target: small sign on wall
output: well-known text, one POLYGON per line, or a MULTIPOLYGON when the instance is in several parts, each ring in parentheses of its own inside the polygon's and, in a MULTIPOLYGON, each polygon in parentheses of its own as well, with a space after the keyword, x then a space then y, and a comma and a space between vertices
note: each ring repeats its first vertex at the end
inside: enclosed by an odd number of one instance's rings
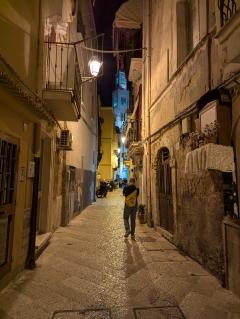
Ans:
POLYGON ((25 167, 20 167, 19 172, 18 176, 19 174, 19 182, 24 182, 25 181, 25 177, 26 173, 25 167))
POLYGON ((27 177, 28 178, 34 178, 35 176, 35 163, 34 161, 30 161, 28 164, 27 177))
POLYGON ((174 168, 176 166, 176 162, 175 158, 170 158, 169 162, 169 166, 172 168, 174 168))

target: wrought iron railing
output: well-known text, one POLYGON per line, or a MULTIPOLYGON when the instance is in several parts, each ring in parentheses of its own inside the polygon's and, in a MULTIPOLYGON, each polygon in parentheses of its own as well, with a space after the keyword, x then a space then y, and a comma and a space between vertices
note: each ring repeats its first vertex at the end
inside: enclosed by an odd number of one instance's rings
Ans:
POLYGON ((77 50, 75 45, 70 43, 66 43, 46 42, 46 59, 45 82, 45 89, 55 91, 67 91, 72 93, 75 104, 78 117, 80 117, 81 101, 81 84, 82 82, 77 50))
POLYGON ((138 129, 140 128, 138 124, 139 124, 139 120, 135 120, 135 121, 133 125, 134 126, 129 129, 127 138, 128 146, 129 148, 133 143, 137 143, 141 141, 141 131, 138 129))
POLYGON ((134 128, 130 128, 128 134, 128 140, 130 145, 132 142, 136 142, 137 141, 136 134, 136 129, 134 128))
MULTIPOLYGON (((79 115, 80 117, 81 99, 81 87, 84 82, 91 81, 93 77, 89 70, 88 63, 93 56, 97 56, 102 62, 102 52, 101 54, 101 58, 99 57, 100 53, 93 51, 99 45, 103 46, 103 34, 75 42, 53 42, 49 41, 45 42, 45 54, 46 58, 45 75, 45 90, 65 91, 69 91, 73 93, 74 100, 77 106, 79 115)), ((100 75, 102 74, 102 67, 100 75)))
POLYGON ((218 0, 218 7, 220 11, 221 26, 224 26, 236 12, 238 8, 239 5, 237 4, 236 0, 218 0))

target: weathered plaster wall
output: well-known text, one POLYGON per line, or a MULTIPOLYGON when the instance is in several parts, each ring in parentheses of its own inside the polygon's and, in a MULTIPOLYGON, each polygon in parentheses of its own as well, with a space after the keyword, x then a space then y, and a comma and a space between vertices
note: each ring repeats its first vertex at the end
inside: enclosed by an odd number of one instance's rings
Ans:
POLYGON ((67 122, 67 125, 71 132, 73 137, 72 151, 67 152, 66 157, 66 161, 67 165, 69 165, 87 170, 95 171, 96 167, 97 157, 97 117, 98 113, 96 82, 84 84, 82 89, 83 93, 83 103, 81 109, 81 119, 77 122, 67 122))
POLYGON ((151 135, 163 126, 175 118, 175 116, 193 103, 209 90, 209 58, 209 41, 206 37, 207 31, 207 25, 206 0, 202 1, 198 4, 195 0, 189 1, 163 1, 152 1, 150 22, 147 17, 144 21, 145 28, 143 37, 145 46, 149 47, 148 39, 150 34, 151 39, 150 46, 150 62, 151 68, 149 69, 147 59, 144 64, 143 73, 144 91, 144 101, 150 108, 151 135), (180 13, 185 14, 189 21, 179 18, 180 13), (190 53, 190 57, 179 70, 178 69, 190 53), (148 89, 148 78, 150 74, 151 80, 150 86, 148 89), (149 94, 150 92, 150 103, 148 103, 149 94), (195 51, 191 51, 198 46, 199 46, 195 51))
POLYGON ((63 192, 62 217, 62 222, 65 226, 71 219, 71 218, 81 211, 95 200, 95 194, 96 172, 98 149, 97 136, 98 129, 97 124, 98 108, 97 99, 96 82, 91 83, 87 83, 82 87, 83 97, 82 95, 83 102, 81 110, 81 119, 77 122, 68 122, 67 125, 73 136, 72 151, 67 151, 63 159, 63 178, 62 182, 63 192), (71 166, 75 172, 74 180, 70 183, 70 173, 69 169, 71 166))
POLYGON ((2 54, 4 58, 17 73, 25 83, 29 85, 32 89, 36 88, 37 82, 36 73, 39 71, 37 67, 38 63, 37 55, 38 43, 38 33, 39 11, 39 1, 24 0, 22 1, 15 0, 11 1, 5 0, 7 1, 1 1, 0 6, 0 36, 1 40, 0 45, 0 54, 2 54))
POLYGON ((101 175, 101 179, 112 179, 113 177, 113 173, 112 158, 113 150, 114 145, 116 147, 114 131, 114 121, 115 123, 114 115, 112 107, 101 107, 100 111, 100 115, 103 119, 104 121, 102 125, 101 124, 102 133, 101 138, 102 158, 100 162, 98 170, 100 175, 101 175))
POLYGON ((155 132, 160 128, 175 118, 175 116, 181 112, 202 96, 208 89, 208 47, 206 41, 200 49, 199 49, 179 72, 163 94, 160 97, 153 105, 150 113, 151 119, 151 133, 155 132))
POLYGON ((24 111, 24 106, 20 102, 9 95, 0 88, 0 131, 19 140, 19 161, 17 170, 18 174, 21 167, 25 169, 25 176, 23 181, 19 181, 18 175, 16 176, 17 180, 16 207, 15 212, 13 246, 13 251, 12 253, 13 257, 12 269, 23 267, 25 260, 24 255, 26 258, 26 247, 28 244, 28 233, 29 229, 26 224, 29 219, 27 216, 32 204, 31 192, 32 188, 32 179, 28 178, 26 174, 29 161, 32 161, 33 157, 33 144, 34 138, 33 125, 33 121, 36 120, 30 113, 24 111), (24 131, 23 127, 24 123, 27 123, 27 130, 24 131))

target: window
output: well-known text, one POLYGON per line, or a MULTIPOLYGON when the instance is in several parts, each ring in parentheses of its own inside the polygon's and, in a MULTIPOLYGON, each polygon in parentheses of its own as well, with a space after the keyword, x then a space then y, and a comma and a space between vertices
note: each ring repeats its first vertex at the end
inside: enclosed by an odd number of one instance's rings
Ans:
POLYGON ((200 0, 188 0, 184 1, 180 1, 176 3, 176 25, 177 35, 176 33, 177 41, 177 66, 180 66, 183 61, 186 57, 193 49, 199 43, 200 39, 204 36, 207 31, 204 27, 207 24, 203 17, 207 18, 203 3, 205 3, 200 0), (202 26, 202 31, 200 27, 200 26, 202 26), (200 20, 201 14, 202 16, 200 20))
MULTIPOLYGON (((188 52, 188 3, 186 2, 177 2, 176 7, 176 26, 177 36, 176 34, 177 40, 177 67, 180 66, 186 56, 187 56, 188 52)), ((167 53, 167 58, 169 58, 169 49, 167 53)))

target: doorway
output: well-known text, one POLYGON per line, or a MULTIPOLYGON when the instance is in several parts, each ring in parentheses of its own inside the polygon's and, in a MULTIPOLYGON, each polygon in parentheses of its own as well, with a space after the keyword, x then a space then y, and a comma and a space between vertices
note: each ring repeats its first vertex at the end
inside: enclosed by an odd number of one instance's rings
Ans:
POLYGON ((41 248, 49 238, 51 229, 50 220, 50 216, 49 212, 50 208, 50 201, 52 193, 50 188, 51 172, 51 164, 52 154, 51 143, 51 139, 47 137, 41 138, 40 168, 39 180, 38 189, 38 204, 36 226, 36 249, 41 248))
POLYGON ((15 208, 16 204, 15 200, 16 196, 16 182, 17 170, 18 150, 19 144, 17 140, 13 138, 6 135, 0 134, 0 277, 4 276, 10 269, 11 265, 12 258, 12 254, 13 234, 14 224, 15 208))
POLYGON ((173 210, 172 187, 172 180, 170 162, 170 154, 168 148, 164 147, 159 151, 158 156, 158 179, 159 201, 159 214, 160 226, 167 230, 168 232, 173 233, 173 227, 174 223, 173 210))

